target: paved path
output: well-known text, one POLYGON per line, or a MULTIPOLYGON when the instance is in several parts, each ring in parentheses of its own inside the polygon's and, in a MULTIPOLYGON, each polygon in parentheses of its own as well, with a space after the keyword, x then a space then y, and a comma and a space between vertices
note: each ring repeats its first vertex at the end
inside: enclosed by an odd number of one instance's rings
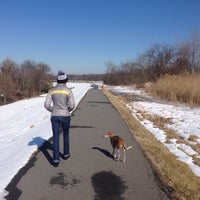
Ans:
POLYGON ((163 190, 162 186, 154 174, 149 163, 143 154, 139 146, 132 136, 127 126, 118 113, 110 103, 101 90, 95 89, 91 89, 86 95, 75 111, 72 117, 70 132, 71 156, 68 160, 61 160, 59 167, 55 168, 50 164, 52 153, 52 141, 47 141, 40 150, 38 154, 32 158, 30 162, 21 170, 7 188, 9 191, 8 200, 97 200, 167 200, 169 199, 163 190), (111 157, 110 153, 112 149, 110 145, 109 139, 101 137, 108 131, 112 131, 118 134, 125 139, 127 146, 131 145, 134 147, 127 151, 127 160, 125 165, 120 161, 114 161, 111 157))

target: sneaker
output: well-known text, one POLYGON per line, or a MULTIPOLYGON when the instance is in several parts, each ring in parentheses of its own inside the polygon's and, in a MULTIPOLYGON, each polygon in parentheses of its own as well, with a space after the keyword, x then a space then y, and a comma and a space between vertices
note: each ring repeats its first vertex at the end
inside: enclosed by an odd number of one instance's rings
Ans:
POLYGON ((66 160, 72 155, 68 154, 67 155, 63 155, 63 159, 66 160))
POLYGON ((60 162, 53 162, 53 166, 56 167, 58 167, 59 163, 60 162))

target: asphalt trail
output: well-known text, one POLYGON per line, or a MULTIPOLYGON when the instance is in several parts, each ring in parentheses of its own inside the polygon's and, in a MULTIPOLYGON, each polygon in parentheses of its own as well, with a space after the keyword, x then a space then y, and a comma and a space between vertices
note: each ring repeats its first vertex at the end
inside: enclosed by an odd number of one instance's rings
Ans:
MULTIPOLYGON (((71 122, 70 133, 70 141, 71 157, 67 160, 61 160, 60 164, 56 169, 51 165, 52 159, 52 140, 48 141, 41 147, 39 151, 30 161, 14 178, 7 188, 9 194, 5 199, 12 200, 102 200, 168 200, 169 198, 165 192, 165 189, 159 181, 142 151, 130 132, 127 126, 118 113, 105 96, 102 91, 94 88, 89 90, 73 114, 71 122), (124 138, 128 147, 130 144, 134 147, 127 151, 127 159, 125 164, 121 161, 114 161, 111 155, 112 149, 110 145, 109 139, 102 137, 108 131, 112 131, 124 138)), ((62 150, 62 134, 60 140, 60 150, 62 150)), ((43 138, 36 138, 37 140, 43 138)))

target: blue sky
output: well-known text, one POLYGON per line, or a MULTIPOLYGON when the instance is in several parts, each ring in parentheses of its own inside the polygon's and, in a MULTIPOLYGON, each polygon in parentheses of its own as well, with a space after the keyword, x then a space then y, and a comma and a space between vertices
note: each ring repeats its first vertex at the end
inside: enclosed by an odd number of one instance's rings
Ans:
POLYGON ((9 57, 19 64, 26 60, 32 60, 36 62, 43 62, 49 65, 53 73, 57 73, 60 68, 69 74, 98 73, 102 73, 106 72, 106 62, 111 61, 118 65, 123 62, 131 61, 135 59, 156 43, 167 44, 176 44, 189 39, 194 32, 200 36, 200 11, 200 0, 16 0, 0 0, 0 62, 9 57))

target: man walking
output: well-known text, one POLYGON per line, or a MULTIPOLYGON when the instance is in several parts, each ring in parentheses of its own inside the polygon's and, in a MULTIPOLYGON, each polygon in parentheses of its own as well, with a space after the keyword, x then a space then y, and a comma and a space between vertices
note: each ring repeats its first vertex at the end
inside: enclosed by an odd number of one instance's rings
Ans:
POLYGON ((58 166, 60 161, 59 140, 60 129, 62 126, 63 134, 63 143, 64 141, 63 148, 63 159, 66 159, 70 157, 69 142, 69 131, 71 115, 70 112, 74 109, 75 105, 75 101, 71 89, 66 86, 68 79, 67 75, 62 71, 58 72, 57 80, 57 84, 54 88, 50 89, 47 95, 44 105, 47 110, 51 112, 51 120, 53 136, 53 163, 54 167, 58 166))

